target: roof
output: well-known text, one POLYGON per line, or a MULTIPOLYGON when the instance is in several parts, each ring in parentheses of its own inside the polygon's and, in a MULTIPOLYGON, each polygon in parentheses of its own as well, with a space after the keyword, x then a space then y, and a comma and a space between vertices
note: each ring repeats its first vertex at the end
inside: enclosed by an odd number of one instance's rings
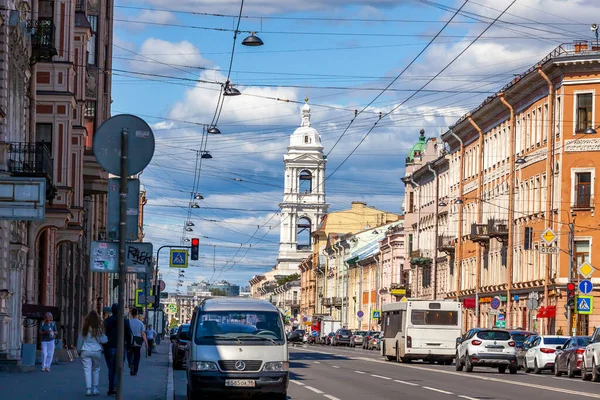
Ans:
POLYGON ((204 301, 201 306, 202 310, 207 312, 218 311, 265 311, 270 312, 277 311, 277 308, 272 304, 265 300, 247 298, 229 297, 222 297, 220 298, 210 298, 204 301))
POLYGON ((402 219, 388 224, 371 229, 358 233, 354 236, 356 243, 352 250, 349 254, 345 261, 351 263, 355 263, 365 259, 378 253, 379 251, 379 241, 383 240, 386 236, 387 231, 389 228, 403 224, 402 219))
POLYGON ((425 136, 425 131, 421 129, 419 138, 417 142, 411 149, 408 153, 406 160, 407 165, 408 164, 412 164, 414 162, 415 152, 419 152, 417 153, 421 154, 424 152, 426 145, 427 140, 425 136))

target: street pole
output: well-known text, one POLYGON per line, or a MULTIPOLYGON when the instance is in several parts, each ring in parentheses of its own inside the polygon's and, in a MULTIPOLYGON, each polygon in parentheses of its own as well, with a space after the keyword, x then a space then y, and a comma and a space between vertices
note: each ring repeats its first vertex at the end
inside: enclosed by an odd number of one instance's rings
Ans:
POLYGON ((122 394, 123 382, 124 350, 125 349, 124 336, 125 298, 126 272, 126 244, 127 226, 126 222, 127 216, 128 170, 128 129, 123 129, 121 133, 120 182, 120 209, 119 232, 119 273, 118 306, 117 355, 116 367, 117 391, 117 400, 123 399, 123 392, 122 394))
MULTIPOLYGON (((570 222, 569 225, 569 262, 568 281, 569 283, 573 281, 574 260, 575 256, 574 239, 574 223, 570 222)), ((577 335, 576 328, 577 325, 573 326, 573 311, 570 306, 567 309, 567 322, 572 336, 577 335)))
POLYGON ((437 295, 437 264, 438 242, 438 227, 439 205, 439 181, 437 171, 431 167, 431 163, 427 163, 427 167, 434 176, 435 184, 435 203, 434 226, 434 240, 433 263, 433 272, 432 274, 433 280, 432 284, 433 288, 433 292, 432 299, 436 301, 437 295))

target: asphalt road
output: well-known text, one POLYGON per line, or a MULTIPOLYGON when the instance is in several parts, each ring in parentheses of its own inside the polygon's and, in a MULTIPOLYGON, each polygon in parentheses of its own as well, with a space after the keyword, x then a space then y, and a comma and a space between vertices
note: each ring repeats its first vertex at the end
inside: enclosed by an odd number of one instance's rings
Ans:
MULTIPOLYGON (((453 366, 444 366, 418 362, 406 364, 385 361, 379 356, 377 351, 320 346, 297 346, 290 349, 290 358, 291 380, 287 399, 300 400, 328 399, 333 400, 362 399, 375 400, 403 398, 413 400, 451 400, 455 399, 474 400, 544 399, 549 400, 582 399, 600 399, 600 384, 584 382, 580 379, 556 378, 549 372, 538 375, 526 374, 521 371, 516 375, 499 374, 496 369, 476 367, 474 373, 456 372, 453 366)), ((185 400, 185 372, 175 370, 174 379, 177 400, 185 400)))

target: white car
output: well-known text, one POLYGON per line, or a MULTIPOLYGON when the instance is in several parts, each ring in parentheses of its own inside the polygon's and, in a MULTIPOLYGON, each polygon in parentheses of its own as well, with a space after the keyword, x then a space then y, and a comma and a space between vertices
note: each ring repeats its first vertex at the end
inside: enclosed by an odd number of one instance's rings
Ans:
POLYGON ((495 329, 486 329, 476 328, 470 330, 460 338, 457 339, 457 348, 455 362, 456 371, 460 371, 464 368, 466 372, 472 372, 475 366, 483 366, 487 367, 498 368, 499 373, 504 373, 508 367, 510 374, 517 374, 517 363, 516 344, 508 331, 495 329))
POLYGON ((583 380, 591 380, 594 382, 600 382, 600 328, 597 328, 593 334, 588 345, 587 346, 583 355, 582 371, 581 375, 583 380))
POLYGON ((525 372, 528 373, 532 371, 536 374, 540 374, 542 370, 553 370, 554 368, 556 355, 556 348, 565 344, 570 338, 565 336, 544 335, 536 338, 525 354, 524 363, 525 372))

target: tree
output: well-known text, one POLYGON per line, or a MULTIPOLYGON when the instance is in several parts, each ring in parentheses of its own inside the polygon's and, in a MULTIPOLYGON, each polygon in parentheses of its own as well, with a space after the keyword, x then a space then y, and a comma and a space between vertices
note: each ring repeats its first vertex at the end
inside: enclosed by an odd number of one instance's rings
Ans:
POLYGON ((284 277, 277 280, 278 286, 284 285, 284 284, 288 282, 292 282, 300 279, 300 275, 297 273, 295 273, 284 277))
POLYGON ((223 289, 215 288, 209 290, 212 296, 227 296, 227 292, 223 289))

